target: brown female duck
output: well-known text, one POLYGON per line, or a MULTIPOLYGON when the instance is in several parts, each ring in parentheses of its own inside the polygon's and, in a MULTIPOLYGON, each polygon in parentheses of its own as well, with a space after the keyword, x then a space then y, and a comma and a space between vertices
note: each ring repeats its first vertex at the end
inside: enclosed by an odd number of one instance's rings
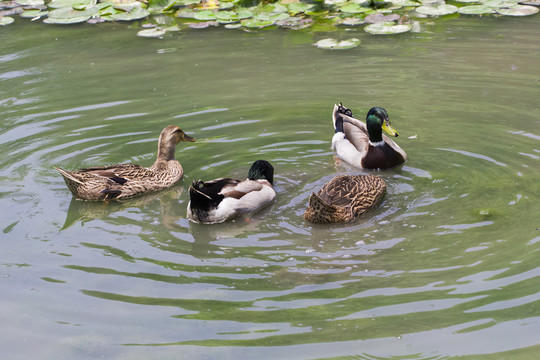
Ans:
POLYGON ((302 216, 307 220, 314 223, 342 223, 356 220, 358 217, 372 208, 382 199, 386 189, 386 185, 384 181, 381 177, 373 175, 340 175, 335 177, 323 186, 316 194, 314 192, 310 197, 308 207, 302 216))
POLYGON ((173 185, 183 178, 183 169, 180 163, 175 158, 176 145, 182 141, 195 141, 195 139, 185 134, 178 126, 166 126, 161 133, 159 138, 157 159, 151 167, 145 168, 138 165, 129 163, 100 167, 94 167, 73 171, 67 171, 60 168, 55 168, 63 177, 68 187, 74 196, 87 200, 97 200, 124 199, 145 193, 162 190, 173 185))

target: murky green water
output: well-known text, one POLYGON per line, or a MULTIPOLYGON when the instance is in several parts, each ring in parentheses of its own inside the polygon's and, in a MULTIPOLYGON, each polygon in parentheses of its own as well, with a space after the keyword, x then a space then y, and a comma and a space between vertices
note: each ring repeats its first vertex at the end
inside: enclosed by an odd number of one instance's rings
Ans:
POLYGON ((355 32, 364 44, 347 52, 325 52, 310 45, 324 35, 280 30, 256 33, 215 30, 180 34, 161 40, 139 39, 124 25, 56 27, 20 22, 0 30, 0 149, 1 259, 0 352, 8 359, 313 359, 351 356, 358 359, 535 358, 540 348, 540 204, 540 106, 539 17, 520 19, 459 18, 440 22, 426 33, 383 38, 355 32), (333 128, 330 115, 334 103, 341 101, 360 117, 372 105, 384 106, 401 135, 397 140, 410 157, 403 168, 381 172, 390 189, 381 206, 357 222, 349 225, 313 226, 301 219, 309 195, 337 173, 354 173, 353 169, 335 162, 330 146, 333 128), (119 204, 97 204, 74 201, 54 166, 69 168, 130 161, 151 165, 160 129, 170 124, 178 125, 199 142, 179 145, 177 156, 187 173, 183 183, 169 191, 119 204), (248 222, 240 221, 210 226, 189 223, 185 218, 190 181, 225 176, 245 177, 251 162, 262 157, 274 163, 278 201, 248 222))

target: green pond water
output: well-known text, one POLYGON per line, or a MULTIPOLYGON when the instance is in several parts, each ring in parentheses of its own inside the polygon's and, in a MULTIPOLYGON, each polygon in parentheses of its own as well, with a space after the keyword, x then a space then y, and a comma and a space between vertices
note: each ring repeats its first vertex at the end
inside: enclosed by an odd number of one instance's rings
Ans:
POLYGON ((453 18, 440 20, 424 31, 385 38, 348 30, 330 34, 276 30, 253 33, 215 29, 182 32, 161 39, 141 39, 125 23, 58 27, 22 21, 0 29, 0 203, 2 214, 0 222, 0 350, 3 359, 474 359, 534 359, 540 350, 540 105, 540 16, 525 18, 453 18), (381 205, 353 224, 324 226, 308 224, 302 217, 309 195, 338 173, 373 173, 357 170, 335 160, 331 149, 333 104, 342 101, 361 120, 370 106, 384 106, 400 135, 396 140, 410 158, 403 167, 379 172, 389 189, 381 205), (179 185, 167 191, 121 203, 90 203, 74 200, 54 166, 68 169, 132 161, 148 167, 154 160, 159 132, 169 124, 177 125, 199 141, 179 144, 177 154, 187 176, 179 185), (253 160, 266 159, 275 166, 276 202, 250 219, 214 225, 193 224, 186 220, 187 189, 192 180, 228 176, 244 178, 253 160), (348 51, 325 51, 311 45, 327 36, 360 38, 363 45, 348 51))

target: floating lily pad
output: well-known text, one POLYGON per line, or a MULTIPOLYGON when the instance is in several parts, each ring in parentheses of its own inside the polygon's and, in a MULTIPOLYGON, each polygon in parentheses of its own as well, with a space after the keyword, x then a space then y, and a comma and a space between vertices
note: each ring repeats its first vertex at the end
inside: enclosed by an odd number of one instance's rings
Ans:
POLYGON ((454 0, 461 3, 477 3, 482 2, 481 0, 454 0))
POLYGON ((268 20, 273 22, 285 20, 289 18, 291 16, 287 13, 270 13, 264 12, 266 13, 260 13, 253 16, 254 19, 264 21, 268 21, 268 20))
POLYGON ((535 14, 539 12, 539 9, 533 6, 523 5, 516 5, 509 8, 504 8, 498 9, 496 10, 498 14, 509 16, 527 16, 535 14))
POLYGON ((270 20, 262 20, 251 18, 253 19, 245 19, 241 21, 241 25, 247 28, 262 28, 274 25, 274 21, 270 20))
POLYGON ((429 6, 425 5, 421 6, 415 9, 416 12, 422 14, 432 16, 442 16, 452 14, 457 12, 458 8, 457 7, 453 5, 443 4, 434 4, 429 6))
POLYGON ((350 49, 358 46, 361 42, 359 39, 355 38, 340 41, 336 39, 331 38, 328 38, 317 41, 314 45, 321 49, 340 50, 350 49))
POLYGON ((379 14, 372 14, 365 17, 365 22, 370 23, 391 22, 392 22, 396 21, 400 19, 400 15, 394 14, 386 15, 378 13, 379 14))
POLYGON ((5 26, 10 24, 14 22, 14 18, 7 16, 2 16, 4 17, 0 17, 0 24, 1 26, 5 26))
POLYGON ((208 21, 209 20, 216 20, 217 16, 217 12, 212 10, 202 10, 204 11, 197 12, 194 14, 194 18, 198 20, 208 21))
POLYGON ((189 23, 188 26, 189 28, 194 29, 204 29, 209 27, 210 26, 219 26, 219 23, 215 21, 205 21, 207 22, 189 23))
POLYGON ((353 4, 349 4, 342 6, 340 6, 339 9, 341 12, 348 13, 363 13, 372 9, 368 7, 363 7, 357 4, 351 3, 353 4))
POLYGON ((336 5, 345 3, 349 0, 324 0, 324 4, 327 5, 336 5))
POLYGON ((288 9, 285 5, 277 3, 273 4, 268 4, 264 5, 262 9, 264 12, 283 13, 288 11, 288 9))
POLYGON ((173 4, 177 5, 182 6, 192 5, 200 3, 200 0, 178 0, 173 4))
POLYGON ((48 14, 48 18, 44 20, 44 23, 53 24, 72 24, 84 22, 90 19, 90 18, 98 13, 98 8, 93 7, 82 10, 75 10, 71 8, 61 8, 52 10, 48 14))
POLYGON ((494 8, 484 5, 472 5, 470 6, 466 6, 459 8, 458 12, 461 14, 472 15, 476 15, 489 14, 494 12, 494 8))
POLYGON ((481 4, 495 8, 502 8, 511 7, 517 5, 517 0, 487 0, 489 1, 485 1, 481 4))
POLYGON ((540 0, 529 0, 527 1, 519 1, 519 4, 526 5, 536 6, 540 6, 540 0))
POLYGON ((73 8, 74 6, 78 6, 85 5, 92 6, 96 3, 92 0, 52 0, 48 5, 49 8, 57 9, 66 8, 73 8))
MULTIPOLYGON (((415 1, 409 0, 392 0, 392 4, 397 5, 404 7, 413 7, 420 6, 421 4, 415 1)), ((475 1, 477 0, 473 0, 475 1)))
POLYGON ((386 35, 404 33, 410 31, 413 27, 409 24, 395 24, 391 22, 380 22, 382 23, 377 23, 366 26, 363 30, 371 34, 382 35, 386 35))
POLYGON ((137 32, 137 36, 142 37, 153 38, 157 38, 161 37, 166 34, 166 30, 157 27, 155 28, 141 30, 137 32))
POLYGON ((293 14, 304 13, 314 8, 314 5, 312 4, 307 4, 299 2, 298 3, 294 3, 288 4, 288 11, 293 14))
POLYGON ((114 14, 110 16, 112 20, 123 21, 132 21, 142 19, 146 17, 150 14, 146 9, 140 8, 135 8, 135 9, 129 12, 121 12, 114 14))
POLYGON ((275 22, 276 25, 290 29, 297 30, 306 28, 312 25, 313 21, 313 20, 309 18, 295 17, 289 17, 288 19, 280 20, 275 22))
POLYGON ((252 13, 246 10, 241 11, 237 12, 231 11, 221 11, 216 14, 216 17, 219 22, 226 23, 236 22, 245 19, 252 17, 253 15, 252 13))
POLYGON ((47 15, 48 13, 48 11, 44 11, 33 9, 31 10, 26 10, 21 13, 20 16, 24 18, 29 18, 33 19, 42 17, 47 15))
POLYGON ((242 25, 238 23, 236 24, 226 24, 224 27, 228 29, 237 29, 242 27, 242 25))
POLYGON ((27 7, 39 7, 44 5, 44 0, 17 0, 17 3, 20 5, 27 7))
POLYGON ((186 8, 184 9, 178 10, 175 15, 176 17, 183 18, 194 18, 194 17, 197 12, 192 10, 193 9, 186 8))
POLYGON ((343 19, 341 22, 342 25, 351 26, 355 26, 362 25, 366 23, 363 19, 356 17, 350 17, 343 19))

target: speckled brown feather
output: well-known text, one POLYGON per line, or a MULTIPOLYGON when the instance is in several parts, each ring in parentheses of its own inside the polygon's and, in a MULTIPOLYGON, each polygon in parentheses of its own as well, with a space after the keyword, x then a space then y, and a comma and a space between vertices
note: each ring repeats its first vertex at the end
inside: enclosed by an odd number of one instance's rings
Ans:
POLYGON ((310 196, 308 207, 304 213, 303 217, 307 220, 314 223, 334 223, 349 222, 355 220, 360 216, 375 206, 382 198, 386 190, 386 185, 383 179, 374 175, 340 175, 335 177, 323 186, 317 193, 310 196))
POLYGON ((175 126, 168 126, 162 132, 159 139, 157 160, 150 168, 145 168, 138 165, 129 163, 100 167, 94 167, 73 171, 64 170, 60 168, 55 168, 63 177, 72 194, 82 199, 95 201, 117 199, 124 199, 145 193, 162 190, 171 186, 180 181, 183 176, 182 166, 174 156, 176 145, 181 141, 196 141, 192 137, 185 135, 181 129, 175 126))

